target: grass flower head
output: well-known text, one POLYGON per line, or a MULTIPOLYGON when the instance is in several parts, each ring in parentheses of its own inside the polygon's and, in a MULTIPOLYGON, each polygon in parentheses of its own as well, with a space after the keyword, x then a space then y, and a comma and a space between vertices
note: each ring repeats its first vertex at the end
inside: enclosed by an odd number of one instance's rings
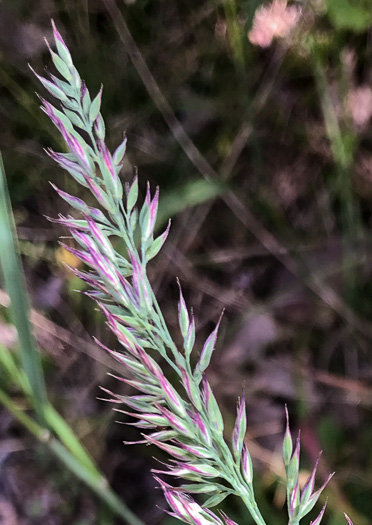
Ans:
MULTIPOLYGON (((35 74, 44 87, 56 100, 55 106, 41 97, 42 109, 60 132, 66 144, 67 152, 47 151, 48 155, 94 196, 99 207, 88 206, 84 201, 54 186, 57 193, 78 213, 79 219, 69 215, 54 220, 68 229, 79 248, 65 247, 86 266, 85 270, 71 270, 89 285, 88 295, 96 301, 106 319, 107 325, 117 338, 121 351, 110 349, 99 343, 102 348, 123 365, 125 377, 119 379, 139 391, 130 396, 121 396, 105 390, 113 403, 126 405, 128 410, 118 410, 136 420, 132 424, 143 433, 138 443, 152 444, 167 452, 170 458, 164 469, 153 471, 171 509, 170 513, 184 523, 198 525, 237 525, 222 512, 219 516, 210 510, 231 494, 240 497, 257 525, 265 525, 254 496, 252 461, 244 442, 247 423, 245 397, 239 399, 230 448, 225 439, 223 418, 205 373, 213 355, 221 318, 205 342, 195 366, 191 357, 195 342, 195 325, 192 312, 188 309, 180 287, 178 317, 183 346, 179 350, 170 334, 147 275, 147 265, 159 252, 167 239, 170 224, 159 237, 154 237, 159 195, 158 188, 153 192, 148 184, 144 201, 140 206, 137 176, 129 183, 123 183, 120 173, 126 149, 126 137, 112 154, 105 141, 105 126, 100 110, 103 93, 102 87, 93 99, 74 65, 68 48, 53 23, 56 53, 50 49, 52 60, 60 78, 50 73, 48 79, 35 74), (112 237, 120 237, 125 243, 127 256, 120 254, 112 242, 112 237), (179 480, 181 486, 176 488, 159 478, 158 474, 179 480), (170 367, 177 379, 173 384, 164 374, 164 364, 170 367), (197 503, 190 494, 203 494, 206 498, 203 504, 197 503)), ((283 451, 287 480, 289 524, 295 525, 314 507, 324 486, 314 492, 315 468, 302 492, 298 486, 300 443, 298 438, 294 451, 288 422, 283 451)), ((299 14, 279 0, 270 8, 262 8, 256 22, 256 31, 265 9, 271 17, 270 34, 262 42, 268 42, 271 34, 284 35, 297 20, 299 14)), ((324 509, 314 523, 321 521, 324 509)))

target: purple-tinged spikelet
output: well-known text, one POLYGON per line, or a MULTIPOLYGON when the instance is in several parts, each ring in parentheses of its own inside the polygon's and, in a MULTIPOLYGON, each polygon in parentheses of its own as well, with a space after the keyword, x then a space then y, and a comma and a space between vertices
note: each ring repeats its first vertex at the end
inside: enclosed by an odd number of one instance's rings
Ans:
POLYGON ((316 461, 314 468, 304 486, 301 495, 301 503, 303 504, 307 503, 310 497, 313 492, 315 483, 315 478, 318 466, 320 459, 321 453, 320 453, 316 461))
POLYGON ((283 461, 286 468, 289 464, 292 454, 293 449, 293 445, 292 438, 289 426, 289 422, 288 411, 287 406, 285 406, 286 422, 286 428, 283 441, 283 461))
POLYGON ((320 525, 322 519, 325 512, 325 511, 327 504, 327 500, 326 502, 322 508, 321 512, 319 514, 315 520, 310 522, 310 525, 320 525))
POLYGON ((223 517, 226 525, 239 525, 236 522, 229 518, 227 516, 224 512, 221 512, 221 514, 223 517))
POLYGON ((168 425, 169 425, 180 433, 181 435, 192 438, 194 437, 194 433, 190 427, 183 419, 178 416, 174 414, 169 410, 159 405, 158 408, 163 417, 167 420, 168 425))
POLYGON ((189 399, 192 403, 195 408, 199 411, 202 409, 202 403, 199 389, 190 376, 184 368, 180 368, 182 375, 182 383, 187 393, 189 399))
POLYGON ((212 438, 211 433, 206 423, 198 412, 191 412, 190 416, 194 424, 199 431, 200 434, 204 442, 207 446, 211 446, 212 444, 212 438))
POLYGON ((73 64, 71 55, 68 48, 59 32, 56 27, 54 22, 52 19, 52 24, 54 37, 57 49, 60 56, 69 67, 73 67, 73 64))
POLYGON ((242 471, 248 484, 251 484, 253 480, 253 472, 252 461, 250 455, 246 446, 244 442, 243 444, 242 449, 242 460, 241 458, 242 466, 242 471))
POLYGON ((217 339, 218 331, 222 317, 222 313, 216 327, 207 339, 204 345, 198 362, 196 366, 195 373, 194 371, 195 376, 201 379, 203 373, 209 365, 211 358, 217 339))
POLYGON ((244 394, 238 402, 237 411, 237 415, 236 419, 233 433, 232 446, 233 451, 236 461, 240 461, 244 439, 246 431, 246 414, 245 399, 244 394))

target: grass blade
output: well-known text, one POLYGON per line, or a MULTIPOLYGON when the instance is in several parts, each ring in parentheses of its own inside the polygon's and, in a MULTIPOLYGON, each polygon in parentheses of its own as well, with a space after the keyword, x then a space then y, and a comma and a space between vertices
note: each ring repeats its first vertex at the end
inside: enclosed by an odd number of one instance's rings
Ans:
POLYGON ((22 365, 28 380, 34 407, 40 420, 44 419, 44 411, 47 401, 44 379, 40 356, 37 350, 35 341, 30 328, 29 319, 29 306, 19 252, 16 242, 15 228, 5 176, 5 172, 1 154, 0 155, 0 263, 2 269, 5 286, 11 300, 11 315, 18 334, 22 365))

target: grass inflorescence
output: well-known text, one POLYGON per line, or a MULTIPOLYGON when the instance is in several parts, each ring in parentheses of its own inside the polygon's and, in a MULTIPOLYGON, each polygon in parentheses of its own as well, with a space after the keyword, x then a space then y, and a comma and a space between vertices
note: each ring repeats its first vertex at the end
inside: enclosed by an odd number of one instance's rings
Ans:
MULTIPOLYGON (((163 469, 154 469, 155 478, 163 490, 173 516, 186 523, 198 525, 235 525, 222 511, 219 515, 210 510, 232 494, 241 498, 257 525, 266 523, 258 507, 254 494, 252 461, 245 443, 247 422, 245 396, 239 398, 233 433, 229 445, 225 438, 223 419, 206 374, 216 343, 221 318, 205 342, 199 357, 194 356, 195 336, 195 323, 192 310, 188 309, 179 284, 178 322, 183 346, 179 348, 172 338, 148 277, 147 264, 159 253, 167 238, 170 226, 158 237, 154 237, 159 199, 158 187, 153 193, 148 183, 144 202, 140 205, 137 175, 130 183, 123 184, 120 174, 126 149, 126 136, 112 154, 106 144, 104 119, 101 114, 102 87, 93 99, 73 63, 69 49, 53 23, 56 52, 50 48, 52 60, 60 78, 48 72, 48 78, 36 75, 45 88, 57 101, 56 106, 41 97, 42 109, 61 133, 68 149, 67 153, 58 153, 52 150, 46 152, 80 184, 90 191, 100 207, 91 207, 80 199, 53 185, 58 194, 79 214, 78 218, 68 215, 53 220, 68 229, 79 248, 64 245, 66 249, 83 262, 88 270, 70 269, 90 287, 85 293, 95 301, 106 318, 108 326, 120 343, 120 351, 110 349, 97 341, 100 346, 122 365, 125 377, 120 379, 140 393, 124 397, 107 390, 111 401, 128 406, 123 413, 135 419, 133 425, 141 431, 141 437, 136 443, 152 444, 167 452, 171 458, 163 469), (164 364, 171 367, 177 380, 172 383, 164 374, 164 364), (125 255, 115 249, 115 238, 120 238, 125 244, 125 255), (177 487, 163 480, 163 476, 178 479, 177 487), (203 503, 197 503, 190 494, 203 494, 203 503)), ((289 525, 297 525, 313 508, 331 475, 319 490, 314 489, 317 462, 304 487, 299 484, 300 439, 293 445, 287 416, 287 425, 283 445, 283 456, 286 474, 289 525)), ((318 525, 324 513, 325 505, 312 524, 318 525)))

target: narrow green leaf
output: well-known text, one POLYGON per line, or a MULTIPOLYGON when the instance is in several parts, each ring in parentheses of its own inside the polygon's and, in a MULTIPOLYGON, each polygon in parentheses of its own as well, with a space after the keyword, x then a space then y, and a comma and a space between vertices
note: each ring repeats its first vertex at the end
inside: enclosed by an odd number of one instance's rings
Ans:
POLYGON ((10 351, 2 345, 0 345, 0 359, 1 369, 5 370, 9 377, 16 386, 21 389, 25 392, 27 396, 30 396, 30 386, 27 377, 24 372, 20 367, 13 352, 10 351))
POLYGON ((100 478, 100 474, 91 458, 83 447, 71 428, 55 409, 48 403, 48 405, 45 409, 44 413, 46 422, 51 429, 56 433, 61 441, 70 451, 83 467, 93 475, 100 478))
POLYGON ((184 210, 214 199, 227 191, 227 187, 219 182, 217 181, 209 181, 201 179, 197 179, 199 180, 191 181, 182 186, 178 185, 176 189, 167 193, 163 193, 160 200, 156 226, 157 231, 167 224, 170 217, 177 216, 184 210))
POLYGON ((17 329, 23 367, 29 382, 34 405, 40 420, 44 419, 43 413, 47 400, 40 356, 36 348, 36 344, 31 331, 29 320, 29 306, 25 283, 16 240, 16 231, 6 184, 5 173, 1 153, 0 155, 0 243, 1 247, 0 254, 0 260, 6 289, 10 297, 12 318, 17 329))

